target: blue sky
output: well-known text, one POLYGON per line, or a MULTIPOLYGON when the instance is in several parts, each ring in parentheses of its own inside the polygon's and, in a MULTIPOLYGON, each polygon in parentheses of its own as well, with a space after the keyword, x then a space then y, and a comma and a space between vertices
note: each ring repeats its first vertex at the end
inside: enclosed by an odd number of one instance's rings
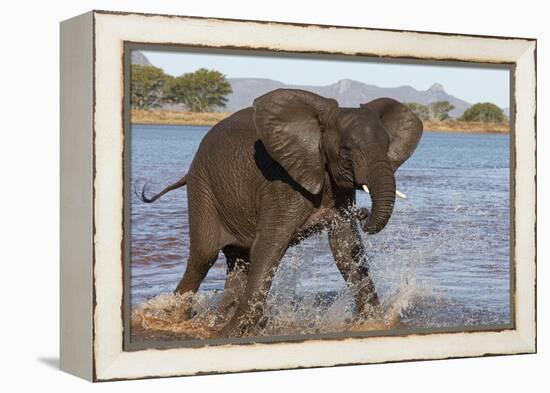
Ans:
POLYGON ((418 90, 425 90, 435 83, 441 83, 448 93, 471 103, 491 101, 501 107, 509 107, 509 73, 508 69, 410 64, 384 63, 368 61, 354 61, 337 59, 316 59, 251 55, 243 55, 165 51, 140 51, 149 59, 152 64, 163 69, 167 73, 176 76, 202 68, 215 69, 223 73, 229 78, 245 77, 254 78, 267 78, 290 84, 319 85, 327 85, 342 79, 350 79, 383 87, 393 87, 409 85, 418 90))

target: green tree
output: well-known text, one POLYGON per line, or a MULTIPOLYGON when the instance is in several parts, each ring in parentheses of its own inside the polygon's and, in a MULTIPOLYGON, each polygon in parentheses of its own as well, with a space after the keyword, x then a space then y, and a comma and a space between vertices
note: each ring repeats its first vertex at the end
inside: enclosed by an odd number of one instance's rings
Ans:
POLYGON ((430 113, 432 118, 436 120, 446 120, 450 118, 449 112, 453 110, 455 107, 447 101, 437 101, 429 104, 430 113))
POLYGON ((167 86, 167 94, 171 102, 178 103, 183 103, 189 111, 196 112, 206 112, 214 110, 217 107, 225 107, 227 100, 226 96, 232 92, 231 86, 223 74, 217 71, 202 68, 194 72, 187 73, 173 79, 167 86))
POLYGON ((412 102, 404 104, 411 110, 422 120, 429 120, 431 116, 430 115, 430 110, 428 106, 421 104, 413 102, 412 102))
POLYGON ((165 94, 165 87, 167 83, 172 77, 164 73, 162 69, 152 66, 133 64, 132 63, 130 73, 131 77, 130 96, 131 105, 133 108, 144 109, 148 109, 160 106, 163 102, 165 94))
POLYGON ((506 117, 503 111, 499 107, 492 103, 485 102, 483 103, 477 103, 466 110, 460 118, 459 120, 466 121, 489 122, 501 122, 506 121, 506 117))

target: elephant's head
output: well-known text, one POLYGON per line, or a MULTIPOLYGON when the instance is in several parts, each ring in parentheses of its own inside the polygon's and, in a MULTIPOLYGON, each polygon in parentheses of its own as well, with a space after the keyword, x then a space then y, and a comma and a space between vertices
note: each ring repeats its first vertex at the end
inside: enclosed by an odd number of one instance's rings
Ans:
POLYGON ((339 108, 336 101, 303 90, 277 89, 254 100, 254 119, 257 131, 267 151, 289 174, 295 181, 313 195, 322 191, 326 169, 338 189, 363 189, 370 192, 372 203, 371 213, 363 223, 363 230, 369 233, 377 233, 385 227, 392 213, 396 194, 395 172, 413 153, 422 135, 423 125, 419 118, 407 107, 395 100, 387 98, 376 99, 358 108, 339 108))

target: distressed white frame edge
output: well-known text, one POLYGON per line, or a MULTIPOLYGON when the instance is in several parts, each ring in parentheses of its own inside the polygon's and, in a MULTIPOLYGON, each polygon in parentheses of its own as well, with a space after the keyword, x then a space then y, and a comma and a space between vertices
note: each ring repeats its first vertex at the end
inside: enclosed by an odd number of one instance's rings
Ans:
POLYGON ((372 363, 402 360, 492 355, 536 352, 535 299, 535 128, 535 58, 536 42, 532 40, 443 35, 439 34, 309 26, 194 18, 94 12, 95 76, 95 205, 94 218, 96 230, 94 239, 95 263, 94 363, 96 380, 123 379, 208 373, 328 366, 341 364, 372 363), (515 329, 495 332, 446 333, 400 337, 374 337, 324 341, 318 340, 301 343, 279 343, 156 350, 152 349, 130 352, 123 352, 122 284, 122 158, 123 136, 122 101, 123 41, 218 46, 256 47, 290 51, 335 52, 348 54, 365 53, 384 56, 516 63, 515 82, 516 113, 515 120, 516 139, 515 282, 515 329))
POLYGON ((93 13, 90 12, 63 22, 60 27, 60 216, 60 369, 89 380, 93 379, 93 269, 93 199, 93 61, 93 13))

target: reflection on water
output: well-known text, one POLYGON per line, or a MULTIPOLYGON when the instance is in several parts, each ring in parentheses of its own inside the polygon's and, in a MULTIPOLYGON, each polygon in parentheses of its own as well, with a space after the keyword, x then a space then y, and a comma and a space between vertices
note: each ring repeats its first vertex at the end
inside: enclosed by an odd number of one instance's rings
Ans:
MULTIPOLYGON (((506 135, 445 133, 425 133, 415 155, 396 173, 397 187, 408 195, 408 199, 398 199, 390 222, 380 234, 364 237, 371 262, 371 270, 386 313, 380 317, 386 322, 398 319, 400 328, 421 328, 497 324, 508 324, 510 319, 509 276, 509 139, 506 135)), ((133 194, 131 202, 131 300, 133 311, 133 340, 208 337, 206 326, 213 328, 213 309, 220 298, 225 282, 225 261, 222 253, 203 282, 193 304, 197 315, 192 323, 181 323, 177 313, 182 301, 171 294, 184 271, 188 253, 188 228, 187 195, 185 188, 167 194, 155 204, 142 204, 133 194)), ((353 299, 336 267, 329 248, 326 233, 308 239, 287 252, 276 274, 266 307, 267 323, 259 334, 270 335, 335 332, 362 329, 353 323, 353 299)), ((200 141, 209 127, 133 125, 132 130, 131 182, 149 182, 151 190, 158 190, 185 175, 200 141)), ((370 206, 369 197, 362 193, 358 195, 358 206, 370 206)))

